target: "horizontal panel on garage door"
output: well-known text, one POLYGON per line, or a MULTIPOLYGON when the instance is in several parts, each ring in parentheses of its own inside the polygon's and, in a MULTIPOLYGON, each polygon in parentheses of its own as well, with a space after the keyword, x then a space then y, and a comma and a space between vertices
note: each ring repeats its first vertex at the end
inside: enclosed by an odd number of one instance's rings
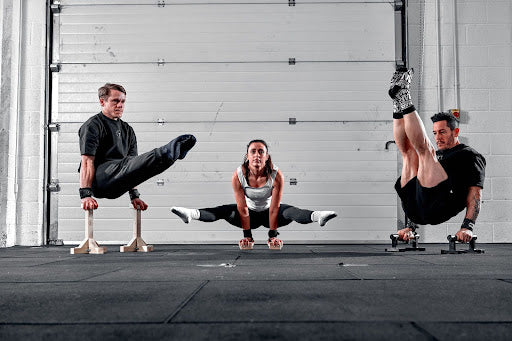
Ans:
MULTIPOLYGON (((336 210, 340 215, 334 221, 321 229, 315 224, 306 225, 292 224, 285 228, 282 237, 288 241, 323 240, 384 240, 396 218, 396 200, 392 185, 396 172, 396 152, 385 149, 385 140, 391 138, 392 122, 312 123, 305 125, 290 125, 276 122, 256 123, 249 122, 218 125, 212 131, 207 123, 176 123, 163 126, 141 123, 133 125, 139 139, 144 141, 140 146, 140 152, 145 152, 184 132, 193 132, 198 138, 198 143, 184 161, 178 162, 168 170, 139 186, 142 196, 150 204, 150 209, 143 214, 143 234, 153 243, 194 242, 224 242, 236 240, 240 237, 240 231, 225 222, 207 223, 193 222, 187 226, 168 211, 173 205, 199 208, 234 202, 230 181, 233 172, 242 160, 246 143, 253 138, 262 138, 267 140, 273 160, 283 172, 285 179, 283 202, 314 210, 319 209, 336 210), (361 226, 365 226, 365 238, 361 237, 361 226), (294 177, 296 184, 289 182, 294 177)), ((78 242, 83 236, 83 214, 77 192, 79 186, 77 168, 79 157, 77 130, 80 124, 72 123, 63 123, 59 132, 59 177, 61 188, 59 195, 59 237, 70 242, 78 242)), ((98 239, 105 242, 122 242, 121 236, 129 237, 130 212, 127 195, 115 200, 99 200, 100 208, 95 215, 95 233, 98 239)))
POLYGON ((200 3, 171 6, 111 5, 91 6, 69 6, 68 1, 63 4, 59 19, 59 44, 55 45, 54 56, 62 63, 144 63, 162 61, 167 63, 184 62, 282 62, 294 58, 298 61, 394 61, 394 8, 389 2, 309 2, 289 7, 285 2, 247 3, 200 3))
POLYGON ((224 64, 172 64, 159 67, 154 65, 64 65, 58 75, 58 85, 59 100, 54 113, 54 120, 61 122, 84 122, 88 116, 99 111, 97 89, 106 82, 122 83, 128 92, 124 119, 130 122, 181 122, 264 121, 279 121, 288 122, 290 117, 300 121, 355 121, 390 120, 391 102, 387 95, 389 77, 394 67, 394 63, 304 63, 291 66, 283 64, 224 64))

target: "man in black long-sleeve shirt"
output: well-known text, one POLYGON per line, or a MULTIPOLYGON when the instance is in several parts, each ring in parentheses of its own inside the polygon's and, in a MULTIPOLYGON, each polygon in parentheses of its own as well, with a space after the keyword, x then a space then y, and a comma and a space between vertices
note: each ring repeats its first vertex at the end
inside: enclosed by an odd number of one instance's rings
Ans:
POLYGON ((129 124, 121 120, 124 110, 126 95, 126 91, 121 85, 108 83, 98 89, 99 102, 102 108, 101 112, 90 118, 80 127, 79 132, 81 156, 80 173, 80 194, 83 210, 95 209, 99 206, 93 197, 115 199, 128 191, 134 208, 147 209, 147 204, 140 199, 136 186, 170 167, 176 160, 184 158, 189 150, 195 145, 196 140, 193 135, 182 135, 163 146, 137 156, 137 142, 135 133, 129 124))
MULTIPOLYGON (((396 190, 402 201, 402 205, 406 214, 411 221, 418 224, 439 224, 446 221, 457 214, 465 208, 466 213, 460 229, 456 234, 458 241, 469 242, 472 237, 472 231, 480 210, 482 191, 484 183, 486 162, 484 157, 473 149, 459 142, 458 137, 459 133, 458 122, 452 114, 446 113, 439 113, 431 117, 433 124, 433 131, 438 149, 437 153, 425 132, 425 128, 411 100, 409 89, 413 70, 400 70, 393 75, 389 92, 394 104, 393 125, 394 138, 403 159, 403 165, 402 172, 395 185, 396 190)), ((408 240, 413 228, 407 227, 398 231, 399 239, 408 240)))

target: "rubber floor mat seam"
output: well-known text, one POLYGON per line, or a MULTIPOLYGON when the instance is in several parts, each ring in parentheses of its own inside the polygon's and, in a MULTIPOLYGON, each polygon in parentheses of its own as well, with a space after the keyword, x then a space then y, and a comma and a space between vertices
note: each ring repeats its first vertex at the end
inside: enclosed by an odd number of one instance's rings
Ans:
POLYGON ((178 307, 171 315, 164 320, 164 324, 167 324, 172 322, 172 321, 193 298, 211 281, 209 280, 204 280, 199 286, 199 287, 194 290, 178 307))

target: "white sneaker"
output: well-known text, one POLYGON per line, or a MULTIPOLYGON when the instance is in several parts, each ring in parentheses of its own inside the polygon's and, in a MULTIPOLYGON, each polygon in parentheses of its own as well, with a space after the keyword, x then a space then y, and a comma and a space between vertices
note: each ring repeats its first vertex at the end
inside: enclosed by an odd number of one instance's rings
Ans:
POLYGON ((182 207, 171 207, 171 212, 175 214, 180 217, 183 221, 184 222, 188 224, 192 219, 192 209, 190 209, 182 207))
POLYGON ((318 215, 318 222, 320 226, 324 226, 328 221, 337 216, 337 213, 333 211, 318 211, 316 212, 318 215))

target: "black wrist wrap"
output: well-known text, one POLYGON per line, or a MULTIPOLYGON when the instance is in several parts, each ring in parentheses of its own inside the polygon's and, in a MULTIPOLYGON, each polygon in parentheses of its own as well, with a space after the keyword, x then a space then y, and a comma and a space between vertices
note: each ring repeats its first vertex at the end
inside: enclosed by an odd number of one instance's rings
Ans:
POLYGON ((465 218, 461 226, 461 228, 464 228, 473 231, 473 230, 475 223, 473 220, 466 218, 465 218))
POLYGON ((244 229, 243 232, 244 238, 251 238, 252 240, 252 233, 251 229, 244 229))
POLYGON ((137 189, 133 189, 129 190, 129 192, 130 200, 132 200, 136 199, 140 197, 140 194, 137 189))
POLYGON ((80 198, 83 199, 87 197, 92 197, 93 195, 92 189, 90 188, 80 188, 79 190, 80 198))
POLYGON ((279 234, 280 233, 276 230, 269 229, 268 234, 269 238, 274 238, 278 236, 279 234))

